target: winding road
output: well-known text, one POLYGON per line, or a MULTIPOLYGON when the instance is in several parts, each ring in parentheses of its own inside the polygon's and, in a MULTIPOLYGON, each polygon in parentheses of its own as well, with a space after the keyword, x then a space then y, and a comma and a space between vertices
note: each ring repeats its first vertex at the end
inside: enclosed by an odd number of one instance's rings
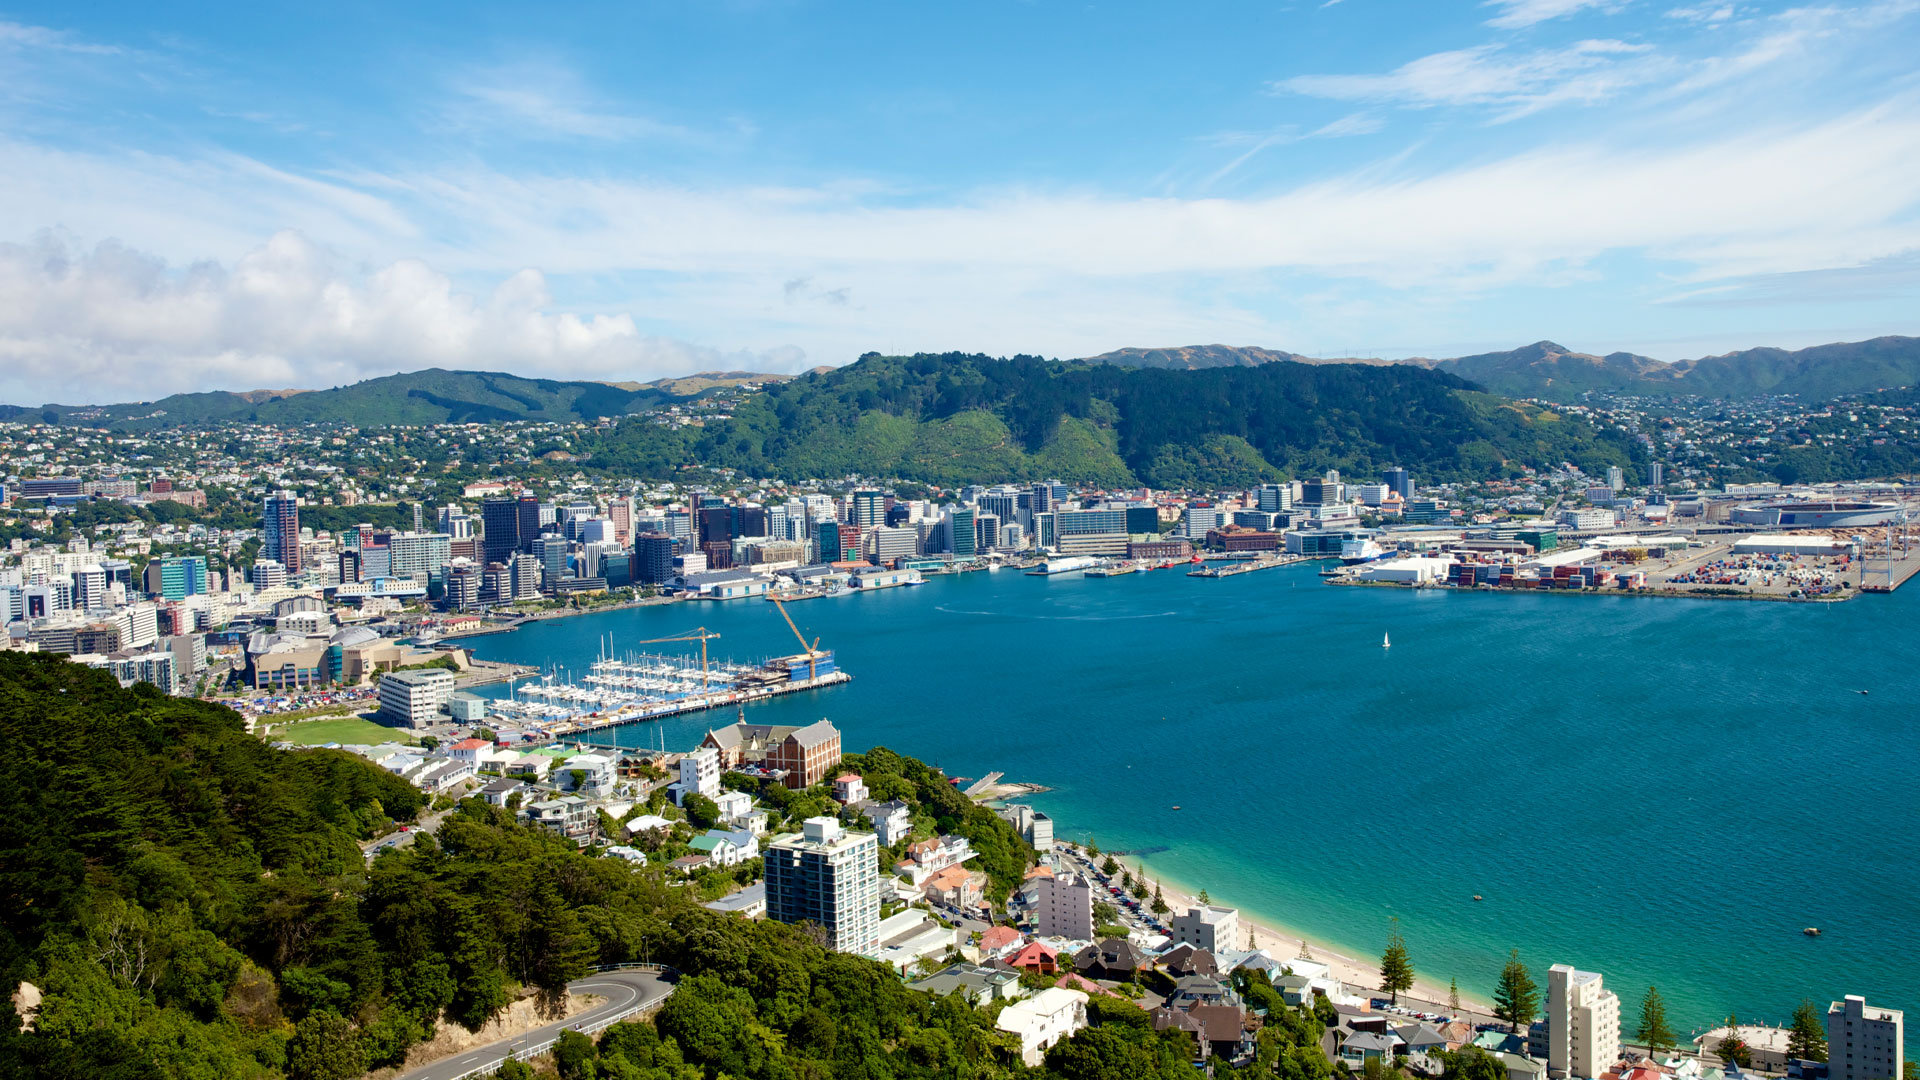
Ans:
POLYGON ((401 1074, 396 1080, 456 1080, 489 1073, 510 1057, 525 1058, 549 1048, 563 1030, 571 1029, 591 1034, 629 1016, 648 1010, 666 999, 673 991, 668 972, 654 965, 633 965, 603 971, 568 984, 571 994, 595 994, 605 999, 599 1004, 561 1020, 488 1045, 465 1051, 401 1074))

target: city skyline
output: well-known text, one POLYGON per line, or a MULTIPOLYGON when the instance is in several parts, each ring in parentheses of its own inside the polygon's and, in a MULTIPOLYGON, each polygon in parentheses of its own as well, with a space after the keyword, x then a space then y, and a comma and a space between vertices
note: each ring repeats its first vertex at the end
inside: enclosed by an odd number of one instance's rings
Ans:
POLYGON ((498 8, 298 14, 19 7, 0 31, 13 82, 0 154, 14 196, 0 221, 0 268, 12 300, 0 310, 1 400, 146 399, 179 390, 331 385, 434 365, 589 378, 649 378, 717 367, 782 371, 847 362, 866 349, 1089 355, 1117 347, 1232 342, 1324 355, 1455 355, 1550 337, 1580 349, 1683 358, 1756 344, 1801 345, 1913 330, 1916 181, 1899 165, 1920 149, 1920 111, 1908 62, 1918 5, 1906 0, 1820 6, 1508 0, 1450 7, 1350 0, 1221 10, 1205 22, 1163 12, 1011 6, 954 13, 764 4, 584 11, 571 23, 498 8))

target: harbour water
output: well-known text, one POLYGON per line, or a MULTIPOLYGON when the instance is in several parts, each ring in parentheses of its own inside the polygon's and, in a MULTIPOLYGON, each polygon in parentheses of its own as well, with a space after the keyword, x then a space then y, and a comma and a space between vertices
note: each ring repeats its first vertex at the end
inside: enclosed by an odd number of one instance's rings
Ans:
MULTIPOLYGON (((807 638, 819 635, 854 682, 751 706, 755 723, 836 722, 850 750, 883 744, 970 777, 994 770, 1054 789, 1030 800, 1056 818, 1062 835, 1147 853, 1152 865, 1258 917, 1361 955, 1377 954, 1396 915, 1420 976, 1486 997, 1509 949, 1518 947, 1544 987, 1546 966, 1561 961, 1605 973, 1630 1031, 1644 987, 1657 983, 1682 1034, 1738 1012, 1743 1021, 1786 1021, 1802 996, 1822 1003, 1852 992, 1889 1007, 1920 1008, 1920 667, 1914 663, 1920 587, 1832 606, 1325 588, 1311 564, 1213 581, 1164 570, 1104 579, 983 572, 931 579, 924 587, 804 601, 789 608, 807 638)), ((610 633, 615 645, 704 625, 723 634, 715 654, 751 662, 799 647, 772 605, 757 601, 645 608, 546 622, 470 642, 482 658, 584 669, 610 633)), ((707 713, 619 729, 622 743, 684 749, 728 715, 707 713)))

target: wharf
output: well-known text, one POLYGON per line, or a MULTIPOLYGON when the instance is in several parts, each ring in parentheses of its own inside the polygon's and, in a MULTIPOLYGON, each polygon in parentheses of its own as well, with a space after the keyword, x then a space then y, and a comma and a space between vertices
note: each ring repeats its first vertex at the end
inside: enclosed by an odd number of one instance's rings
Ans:
POLYGON ((852 676, 837 670, 814 677, 775 684, 761 685, 680 699, 651 708, 636 710, 603 718, 557 724, 546 730, 555 737, 573 739, 579 734, 692 713, 730 707, 742 707, 746 704, 800 691, 817 689, 852 681, 852 676))
POLYGON ((1220 578, 1317 560, 1316 556, 1288 555, 1268 558, 1257 558, 1224 567, 1204 567, 1188 572, 1187 577, 1220 578))

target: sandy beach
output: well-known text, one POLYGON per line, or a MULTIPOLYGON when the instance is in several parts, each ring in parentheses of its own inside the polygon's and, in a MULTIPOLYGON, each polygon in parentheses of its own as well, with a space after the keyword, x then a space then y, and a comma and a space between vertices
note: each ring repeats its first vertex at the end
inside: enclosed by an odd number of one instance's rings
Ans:
MULTIPOLYGON (((1272 921, 1255 921, 1241 908, 1242 936, 1251 927, 1254 948, 1265 950, 1277 960, 1284 961, 1300 955, 1303 941, 1310 958, 1329 965, 1334 978, 1378 994, 1379 963, 1377 958, 1357 958, 1316 938, 1272 921)), ((1127 869, 1142 872, 1150 883, 1157 883, 1167 904, 1175 914, 1200 904, 1196 897, 1198 889, 1164 875, 1151 861, 1135 855, 1115 856, 1127 869)), ((1417 975, 1414 987, 1401 995, 1443 1005, 1449 1000, 1449 988, 1417 975)), ((1491 1016, 1491 1005, 1463 990, 1459 995, 1463 1010, 1491 1016)), ((1223 892, 1207 887, 1209 901, 1217 906, 1236 907, 1230 890, 1223 892)), ((1413 958, 1418 974, 1418 955, 1413 958)), ((1238 946, 1247 947, 1245 939, 1238 946)))

